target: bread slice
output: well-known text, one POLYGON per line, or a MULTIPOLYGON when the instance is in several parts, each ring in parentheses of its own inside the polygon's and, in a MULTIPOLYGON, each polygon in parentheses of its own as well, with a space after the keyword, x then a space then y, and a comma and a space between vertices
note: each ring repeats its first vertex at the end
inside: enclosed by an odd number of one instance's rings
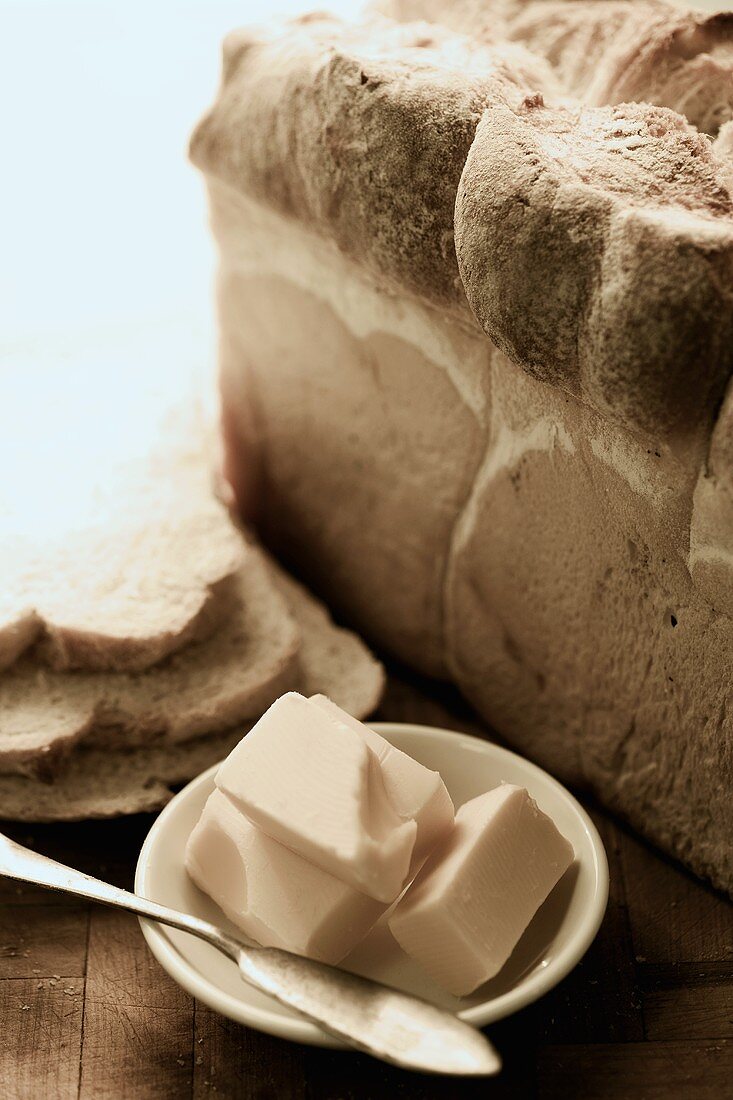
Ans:
POLYGON ((62 673, 39 667, 29 656, 20 660, 0 678, 0 768, 1 772, 50 776, 60 768, 74 744, 81 739, 112 746, 146 745, 156 738, 177 742, 224 730, 259 713, 297 678, 296 661, 301 634, 284 600, 272 584, 267 563, 252 546, 238 575, 227 619, 209 639, 172 654, 164 664, 142 673, 62 673))
POLYGON ((7 530, 0 535, 0 565, 4 582, 0 598, 0 669, 7 668, 36 641, 34 656, 56 669, 119 670, 136 671, 152 666, 186 643, 203 638, 214 626, 223 607, 225 582, 243 563, 245 547, 223 504, 214 498, 207 462, 186 462, 170 476, 163 474, 158 482, 144 478, 122 479, 117 494, 108 485, 105 500, 95 506, 93 519, 76 530, 14 537, 7 530))
POLYGON ((179 744, 159 744, 152 747, 112 751, 84 748, 75 753, 64 773, 49 784, 31 778, 6 775, 0 776, 0 816, 7 819, 37 822, 81 820, 87 818, 106 818, 135 813, 152 812, 161 809, 172 796, 171 786, 187 780, 224 758, 241 738, 247 727, 179 744))
MULTIPOLYGON (((208 737, 202 737, 180 744, 161 743, 131 750, 80 747, 70 759, 67 767, 51 784, 20 776, 0 776, 0 816, 10 819, 39 822, 101 818, 158 810, 171 798, 171 786, 189 779, 224 758, 249 728, 245 725, 208 737)), ((324 606, 269 559, 274 581, 286 598, 301 632, 300 663, 290 688, 297 686, 305 694, 324 693, 356 717, 363 718, 378 704, 384 685, 384 669, 353 633, 335 626, 324 606)))

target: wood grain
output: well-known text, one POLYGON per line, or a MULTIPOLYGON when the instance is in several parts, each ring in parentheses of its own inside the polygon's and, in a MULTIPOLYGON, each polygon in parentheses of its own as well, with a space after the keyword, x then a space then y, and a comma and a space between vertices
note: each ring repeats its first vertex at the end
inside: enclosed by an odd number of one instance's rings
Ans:
POLYGON ((538 1100, 552 1100, 563 1097, 567 1100, 615 1100, 622 1097, 632 1100, 720 1100, 731 1096, 731 1060, 733 1045, 722 1040, 699 1043, 691 1042, 651 1042, 619 1045, 609 1044, 582 1046, 549 1047, 538 1051, 538 1100))
POLYGON ((701 1040, 715 1038, 733 1039, 733 965, 727 962, 644 966, 640 968, 646 1035, 649 1040, 672 1039, 683 1039, 701 1040))
POLYGON ((79 1076, 83 1003, 83 985, 74 979, 61 976, 50 980, 6 978, 0 982, 0 1018, 3 1028, 3 1040, 0 1046, 0 1095, 10 1100, 70 1100, 77 1097, 79 1076))
POLYGON ((228 1097, 242 1096, 276 1100, 284 1095, 300 1100, 306 1096, 306 1070, 308 1050, 304 1047, 241 1027, 197 1002, 195 1017, 194 1050, 194 1084, 193 1095, 196 1100, 214 1095, 228 1097))
MULTIPOLYGON (((171 981, 149 954, 135 918, 114 911, 76 905, 47 892, 0 881, 0 1012, 5 1040, 0 1049, 0 1100, 265 1100, 448 1100, 478 1097, 551 1100, 713 1100, 733 1096, 733 910, 730 903, 662 856, 591 804, 589 808, 606 844, 611 872, 610 903, 597 939, 579 966, 539 1003, 490 1029, 506 1066, 498 1081, 456 1083, 404 1073, 360 1055, 295 1045, 234 1024, 192 1000, 171 981)), ((115 822, 47 827, 7 826, 7 832, 58 859, 130 888, 136 856, 151 820, 142 816, 115 822)), ((380 718, 443 725, 490 737, 453 690, 400 674, 391 677, 380 718)))
POLYGON ((82 977, 85 969, 88 910, 80 906, 46 906, 38 905, 20 906, 8 904, 0 906, 0 963, 3 975, 12 978, 51 977, 55 975, 82 977))
POLYGON ((672 963, 724 959, 733 960, 733 922, 730 902, 712 890, 701 890, 698 881, 681 871, 677 865, 628 832, 622 850, 625 883, 634 949, 639 961, 653 963, 667 962, 672 963))
POLYGON ((91 913, 85 993, 80 1100, 111 1100, 118 1097, 145 1100, 163 1096, 189 1096, 192 1088, 193 1002, 162 970, 148 952, 136 917, 99 907, 91 913))

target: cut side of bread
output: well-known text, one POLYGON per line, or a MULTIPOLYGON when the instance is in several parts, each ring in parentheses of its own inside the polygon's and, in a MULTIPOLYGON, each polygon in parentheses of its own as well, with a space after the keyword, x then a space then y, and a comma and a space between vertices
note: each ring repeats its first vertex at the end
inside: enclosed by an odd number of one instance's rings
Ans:
POLYGON ((76 742, 83 739, 108 745, 129 746, 148 744, 157 738, 178 742, 224 730, 259 713, 294 681, 300 638, 299 628, 272 582, 262 554, 250 547, 231 596, 227 618, 209 639, 172 654, 164 664, 142 673, 61 673, 39 667, 30 657, 20 660, 0 678, 0 769, 6 773, 53 775, 76 742))
POLYGON ((41 544, 30 538, 0 537, 0 564, 3 576, 3 591, 0 595, 0 669, 7 668, 35 641, 34 659, 57 670, 75 669, 136 671, 154 665, 176 649, 206 636, 214 628, 221 610, 221 587, 243 563, 245 547, 225 508, 214 496, 205 464, 200 471, 176 478, 172 484, 124 486, 113 514, 102 514, 94 523, 65 535, 50 534, 41 544))
MULTIPOLYGON (((225 732, 177 744, 159 743, 149 747, 124 750, 80 746, 70 758, 65 769, 50 784, 28 777, 0 775, 0 817, 33 822, 103 818, 159 810, 172 796, 171 787, 193 777, 224 758, 247 731, 247 723, 225 732)), ((271 560, 267 560, 276 586, 284 596, 300 631, 301 642, 297 667, 291 667, 291 679, 286 688, 298 688, 305 694, 326 694, 355 717, 364 718, 377 706, 384 686, 384 670, 363 643, 352 633, 333 624, 325 607, 271 560)))

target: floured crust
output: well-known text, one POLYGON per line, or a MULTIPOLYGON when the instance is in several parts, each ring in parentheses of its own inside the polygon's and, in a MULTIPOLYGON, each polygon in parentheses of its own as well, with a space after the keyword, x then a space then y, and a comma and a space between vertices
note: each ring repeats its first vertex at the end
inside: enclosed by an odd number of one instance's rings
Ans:
POLYGON ((570 93, 592 105, 615 104, 636 100, 670 108, 680 113, 701 132, 715 135, 723 123, 733 117, 733 14, 724 11, 710 16, 700 12, 681 10, 669 4, 631 0, 590 1, 576 4, 515 3, 508 36, 548 59, 570 93))
MULTIPOLYGON (((245 734, 249 726, 239 724, 235 729, 179 743, 162 742, 133 749, 97 748, 81 744, 50 784, 25 776, 0 775, 0 817, 34 822, 101 818, 159 810, 172 796, 171 786, 186 781, 224 758, 245 734)), ((301 634, 297 665, 292 667, 284 690, 297 688, 307 695, 325 693, 355 717, 364 718, 377 706, 384 686, 384 669, 355 635, 334 625, 325 607, 267 556, 267 568, 276 586, 284 596, 301 634)))
MULTIPOLYGON (((484 45, 436 24, 376 22, 351 27, 316 15, 260 37, 242 32, 228 38, 220 99, 192 137, 191 157, 208 175, 318 230, 380 280, 465 314, 465 296, 484 329, 519 365, 634 429, 669 429, 686 419, 694 430, 712 411, 731 369, 732 219, 728 169, 705 138, 670 111, 633 103, 593 111, 565 100, 546 61, 505 39, 520 16, 528 20, 534 5, 459 5, 449 18, 466 30, 483 11, 484 45)), ((425 15, 443 19, 438 5, 426 4, 425 15)), ((639 95, 652 77, 635 77, 639 95)), ((654 31, 654 43, 672 35, 654 31)), ((666 23, 678 27, 662 4, 666 23)))
POLYGON ((440 601, 434 597, 444 572, 444 556, 474 468, 485 448, 484 412, 489 402, 491 345, 477 326, 457 325, 454 317, 406 296, 385 295, 357 264, 332 251, 320 237, 218 184, 212 190, 214 222, 224 261, 219 280, 220 378, 228 425, 229 468, 242 500, 258 500, 259 527, 264 539, 349 621, 357 624, 365 637, 388 638, 391 654, 414 663, 427 675, 445 677, 440 601))
POLYGON ((514 45, 497 52, 439 28, 420 23, 405 28, 386 21, 351 27, 327 16, 311 16, 288 24, 279 32, 235 32, 226 41, 223 79, 218 101, 193 134, 190 151, 193 162, 206 173, 331 237, 340 250, 364 264, 379 279, 392 281, 430 299, 465 310, 465 300, 457 272, 453 239, 453 210, 458 182, 480 116, 489 98, 521 96, 527 88, 555 86, 549 67, 514 45))
POLYGON ((676 110, 701 132, 715 135, 723 123, 733 117, 733 14, 724 11, 712 15, 686 10, 658 0, 441 0, 383 0, 373 8, 403 22, 425 19, 490 42, 500 38, 519 43, 548 61, 567 92, 590 106, 642 101, 676 110))
POLYGON ((708 141, 670 110, 630 103, 611 108, 551 108, 531 97, 517 110, 502 106, 487 108, 466 162, 456 202, 456 243, 462 280, 474 312, 490 338, 518 364, 539 379, 562 387, 629 426, 661 431, 692 429, 719 399, 733 367, 733 209, 724 172, 708 141))

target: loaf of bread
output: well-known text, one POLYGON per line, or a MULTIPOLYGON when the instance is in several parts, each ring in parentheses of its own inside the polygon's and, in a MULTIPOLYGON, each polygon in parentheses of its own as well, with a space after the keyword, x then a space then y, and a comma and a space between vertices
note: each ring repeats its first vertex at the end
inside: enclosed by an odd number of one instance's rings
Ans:
POLYGON ((659 3, 400 0, 357 26, 315 15, 266 31, 233 33, 227 40, 220 96, 191 139, 192 160, 205 174, 221 261, 218 288, 227 468, 242 511, 257 522, 264 537, 370 638, 425 673, 453 679, 483 715, 518 748, 572 783, 592 791, 654 841, 726 890, 733 891, 733 620, 733 415, 728 382, 733 368, 732 17, 702 18, 659 3))

